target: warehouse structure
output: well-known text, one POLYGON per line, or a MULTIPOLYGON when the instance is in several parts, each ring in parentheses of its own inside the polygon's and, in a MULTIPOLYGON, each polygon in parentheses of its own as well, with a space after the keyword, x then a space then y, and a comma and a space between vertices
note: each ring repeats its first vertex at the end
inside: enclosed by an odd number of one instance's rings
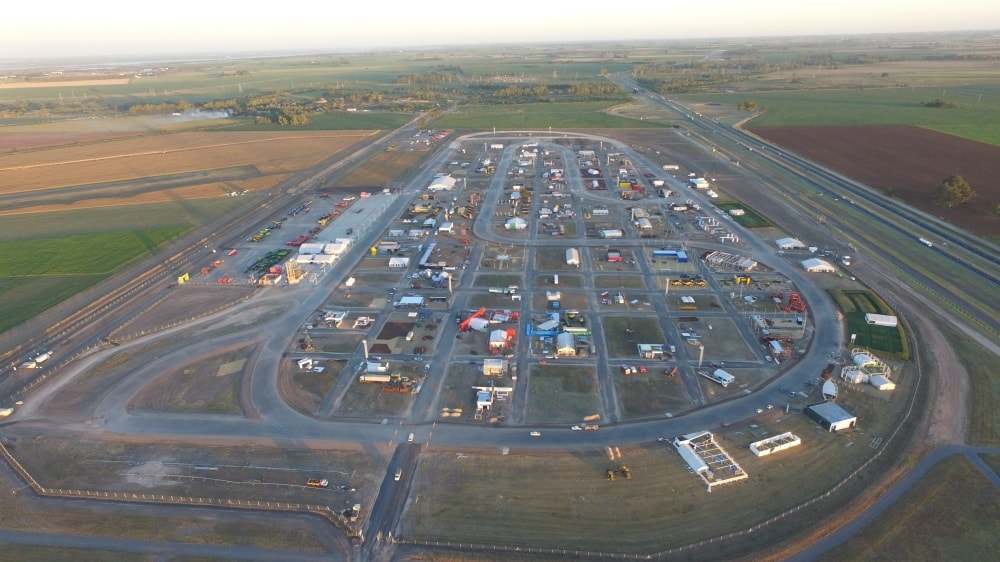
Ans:
POLYGON ((834 432, 855 427, 858 418, 834 402, 828 401, 806 406, 805 412, 810 418, 819 423, 830 432, 834 432))

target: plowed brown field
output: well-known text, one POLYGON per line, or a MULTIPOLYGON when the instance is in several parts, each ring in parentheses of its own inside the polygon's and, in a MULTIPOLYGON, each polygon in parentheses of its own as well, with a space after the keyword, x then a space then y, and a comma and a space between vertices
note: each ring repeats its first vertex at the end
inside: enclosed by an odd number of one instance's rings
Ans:
POLYGON ((946 220, 978 235, 989 237, 1000 237, 1000 218, 993 213, 1000 200, 1000 147, 973 141, 913 126, 765 127, 750 129, 755 133, 830 168, 900 199, 915 207, 946 220), (936 187, 951 174, 958 174, 964 177, 977 193, 977 197, 965 205, 950 209, 933 205, 932 195, 936 187))

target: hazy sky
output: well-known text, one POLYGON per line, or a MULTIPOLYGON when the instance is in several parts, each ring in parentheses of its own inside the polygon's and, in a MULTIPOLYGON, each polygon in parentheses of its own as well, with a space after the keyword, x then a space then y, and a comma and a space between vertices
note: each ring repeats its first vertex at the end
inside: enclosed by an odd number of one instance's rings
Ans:
POLYGON ((506 43, 775 36, 1000 29, 1000 0, 842 0, 834 2, 807 0, 747 0, 598 2, 593 1, 501 2, 476 2, 448 0, 310 1, 229 2, 182 0, 159 2, 126 2, 114 0, 50 0, 36 3, 20 0, 6 3, 0 16, 0 59, 102 55, 126 59, 141 55, 283 50, 322 50, 480 43, 506 43))

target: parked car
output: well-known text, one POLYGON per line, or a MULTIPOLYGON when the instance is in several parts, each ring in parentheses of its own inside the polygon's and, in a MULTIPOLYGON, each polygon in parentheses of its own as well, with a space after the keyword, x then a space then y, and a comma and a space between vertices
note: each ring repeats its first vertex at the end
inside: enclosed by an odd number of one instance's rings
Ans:
POLYGON ((583 429, 582 427, 578 425, 575 425, 571 427, 572 432, 573 431, 580 431, 583 429))
POLYGON ((541 432, 539 431, 531 431, 530 434, 530 436, 535 437, 539 437, 541 436, 541 432))

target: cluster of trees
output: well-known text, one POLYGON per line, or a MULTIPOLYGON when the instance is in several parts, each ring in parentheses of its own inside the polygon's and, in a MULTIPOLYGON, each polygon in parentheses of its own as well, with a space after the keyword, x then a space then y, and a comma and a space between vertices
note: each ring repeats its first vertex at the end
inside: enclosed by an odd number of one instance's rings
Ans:
POLYGON ((760 108, 754 100, 748 99, 740 103, 737 107, 738 111, 749 112, 754 112, 759 110, 760 108))
POLYGON ((398 85, 427 84, 432 84, 451 83, 457 80, 456 74, 449 72, 445 72, 434 71, 417 74, 407 74, 396 79, 394 83, 398 85))
POLYGON ((960 105, 956 103, 952 102, 939 98, 928 102, 923 102, 921 105, 925 107, 934 108, 952 109, 956 109, 960 107, 960 105))
POLYGON ((127 107, 129 115, 157 115, 184 111, 195 107, 194 105, 183 100, 176 102, 165 101, 157 104, 138 104, 127 107))
POLYGON ((965 204, 976 197, 976 193, 965 179, 961 175, 954 174, 945 179, 934 191, 934 199, 936 204, 947 208, 951 208, 965 204))
POLYGON ((575 101, 596 101, 625 99, 625 93, 620 87, 611 82, 584 82, 571 84, 557 84, 524 86, 516 85, 492 86, 476 86, 471 101, 484 104, 505 104, 543 102, 553 102, 560 99, 571 98, 575 101))

